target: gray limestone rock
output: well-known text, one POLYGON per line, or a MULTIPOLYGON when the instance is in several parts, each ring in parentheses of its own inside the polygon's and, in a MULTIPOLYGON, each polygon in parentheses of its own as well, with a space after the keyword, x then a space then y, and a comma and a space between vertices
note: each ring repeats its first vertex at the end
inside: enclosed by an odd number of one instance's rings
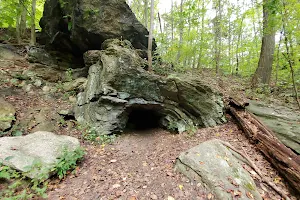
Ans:
POLYGON ((233 191, 240 195, 238 199, 248 200, 247 194, 248 192, 248 196, 253 195, 254 199, 258 200, 262 199, 251 176, 241 165, 243 162, 236 157, 241 158, 236 153, 232 152, 218 140, 214 139, 203 143, 186 151, 181 153, 177 160, 175 168, 178 171, 182 173, 192 180, 202 184, 214 193, 215 197, 220 200, 229 199, 234 199, 229 191, 233 191))
POLYGON ((64 150, 73 151, 80 147, 78 139, 69 136, 57 135, 53 133, 49 132, 36 132, 25 136, 9 137, 4 137, 0 138, 0 162, 6 165, 22 172, 26 172, 30 171, 27 176, 31 178, 38 178, 41 172, 45 174, 45 175, 49 175, 50 170, 54 167, 57 162, 57 160, 62 154, 64 150), (38 163, 40 168, 30 168, 38 163))
POLYGON ((86 123, 96 129, 99 134, 111 134, 123 131, 132 115, 136 117, 139 124, 156 123, 160 126, 181 132, 187 130, 192 126, 206 127, 221 124, 226 121, 224 114, 224 108, 222 95, 200 80, 194 77, 171 75, 164 77, 156 75, 145 70, 144 68, 147 64, 136 52, 132 47, 128 41, 114 39, 104 41, 103 46, 104 50, 99 51, 95 50, 86 52, 84 56, 88 63, 92 65, 89 70, 89 74, 87 84, 84 92, 79 94, 77 98, 77 105, 75 109, 75 117, 79 122, 86 123))

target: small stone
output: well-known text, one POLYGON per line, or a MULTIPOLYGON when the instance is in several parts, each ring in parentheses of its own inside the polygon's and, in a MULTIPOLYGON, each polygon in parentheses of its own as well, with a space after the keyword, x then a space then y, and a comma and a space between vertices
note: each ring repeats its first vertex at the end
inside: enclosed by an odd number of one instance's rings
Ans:
POLYGON ((48 86, 44 86, 42 89, 42 91, 46 93, 50 92, 51 88, 48 86))
POLYGON ((154 194, 153 193, 150 197, 151 199, 156 200, 159 198, 154 194))
POLYGON ((24 79, 19 85, 19 87, 24 87, 26 85, 26 81, 24 79))
POLYGON ((42 81, 38 79, 34 82, 34 84, 36 87, 40 87, 42 85, 42 81))
POLYGON ((114 159, 109 161, 112 163, 118 162, 116 161, 118 160, 114 159))
POLYGON ((167 176, 173 177, 172 176, 174 175, 170 172, 167 172, 167 176))
POLYGON ((77 98, 73 96, 70 96, 69 99, 70 102, 75 103, 77 100, 77 98))
POLYGON ((167 200, 174 200, 176 199, 171 196, 168 196, 167 200))
POLYGON ((112 186, 113 188, 114 189, 121 187, 121 185, 119 184, 115 184, 112 186))
POLYGON ((25 92, 27 92, 27 93, 31 91, 32 85, 30 84, 26 85, 24 87, 25 92))

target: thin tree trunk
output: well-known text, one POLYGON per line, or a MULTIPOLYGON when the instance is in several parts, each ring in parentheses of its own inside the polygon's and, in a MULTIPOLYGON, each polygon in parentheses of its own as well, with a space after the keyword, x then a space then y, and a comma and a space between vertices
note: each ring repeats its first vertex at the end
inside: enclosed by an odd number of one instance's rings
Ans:
POLYGON ((148 0, 144 0, 144 24, 147 29, 148 29, 148 0))
POLYGON ((21 37, 20 22, 20 14, 21 13, 17 12, 16 21, 16 33, 17 43, 20 44, 21 44, 22 40, 21 42, 21 37))
POLYGON ((24 0, 19 0, 19 3, 21 7, 21 12, 20 27, 20 34, 23 35, 25 34, 26 28, 26 23, 27 13, 25 2, 24 0))
POLYGON ((150 23, 150 28, 148 44, 148 69, 151 73, 152 71, 152 49, 153 33, 153 26, 154 22, 153 24, 154 18, 154 0, 151 0, 151 11, 150 20, 151 18, 150 23))
POLYGON ((200 40, 200 47, 198 59, 197 68, 199 69, 202 65, 203 48, 203 44, 204 30, 204 22, 205 16, 204 9, 205 5, 204 4, 204 0, 202 0, 202 4, 201 9, 202 7, 201 11, 202 9, 201 18, 201 25, 200 40))
POLYGON ((158 17, 159 21, 160 29, 161 34, 163 34, 162 26, 160 14, 158 11, 158 17))
POLYGON ((172 37, 171 35, 172 39, 172 44, 174 40, 174 24, 173 9, 173 0, 171 0, 171 13, 172 17, 171 22, 171 33, 172 37))
POLYGON ((31 45, 35 46, 36 45, 36 41, 35 26, 35 21, 36 5, 36 0, 32 0, 32 6, 31 21, 31 43, 30 41, 31 45))
POLYGON ((214 20, 215 38, 215 63, 216 75, 220 74, 219 73, 220 66, 221 52, 221 9, 222 11, 221 5, 221 1, 219 0, 216 3, 215 1, 216 16, 214 20))
POLYGON ((178 62, 181 56, 181 49, 183 41, 183 28, 184 24, 182 15, 183 11, 183 6, 184 0, 181 0, 180 9, 181 16, 180 18, 180 22, 179 26, 180 24, 179 30, 180 34, 179 32, 179 43, 177 57, 177 62, 178 62))
POLYGON ((283 31, 281 31, 280 34, 280 39, 278 44, 277 53, 277 59, 276 70, 275 85, 276 86, 277 86, 278 80, 278 73, 279 67, 280 63, 279 65, 280 58, 279 54, 280 56, 280 49, 282 38, 283 31))

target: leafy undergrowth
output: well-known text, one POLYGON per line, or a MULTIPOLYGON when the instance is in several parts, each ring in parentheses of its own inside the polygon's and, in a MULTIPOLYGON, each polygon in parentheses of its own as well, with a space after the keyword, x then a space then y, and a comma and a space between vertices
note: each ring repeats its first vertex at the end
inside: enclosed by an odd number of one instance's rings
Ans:
MULTIPOLYGON (((11 168, 0 163, 0 183, 4 185, 4 187, 0 192, 0 198, 4 200, 21 199, 30 199, 38 197, 44 198, 48 197, 46 193, 49 181, 48 180, 48 173, 57 175, 60 180, 64 178, 67 174, 74 170, 79 162, 83 159, 84 154, 84 150, 82 148, 78 148, 73 151, 68 151, 67 149, 63 149, 61 155, 58 159, 56 164, 49 170, 42 168, 42 164, 37 161, 31 166, 25 167, 29 169, 25 172, 20 172, 11 168), (27 175, 36 170, 40 170, 38 176, 32 179, 27 178, 27 175)), ((6 158, 7 161, 12 158, 6 158)))

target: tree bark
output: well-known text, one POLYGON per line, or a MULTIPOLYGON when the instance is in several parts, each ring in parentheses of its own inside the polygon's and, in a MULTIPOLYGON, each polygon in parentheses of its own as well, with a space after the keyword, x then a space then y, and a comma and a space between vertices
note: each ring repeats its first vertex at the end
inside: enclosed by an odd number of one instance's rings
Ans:
POLYGON ((221 2, 222 1, 218 0, 215 2, 216 16, 214 20, 215 38, 215 58, 215 65, 216 73, 218 76, 220 67, 221 51, 221 10, 222 10, 221 6, 221 2))
POLYGON ((205 7, 204 0, 202 0, 201 11, 202 11, 201 14, 201 24, 200 39, 200 43, 199 47, 200 46, 198 58, 197 66, 198 70, 201 66, 203 68, 202 62, 203 50, 203 43, 204 35, 204 31, 205 23, 204 25, 205 15, 204 9, 205 7))
MULTIPOLYGON (((272 131, 262 123, 253 115, 247 111, 243 109, 236 108, 235 106, 230 106, 228 108, 237 121, 239 125, 243 130, 244 132, 265 156, 268 161, 273 164, 273 165, 297 192, 300 193, 300 157, 291 150, 281 143, 272 131)), ((235 104, 232 100, 229 104, 235 104)), ((243 103, 239 103, 238 106, 243 103)))
POLYGON ((31 39, 30 44, 34 46, 36 45, 36 41, 35 26, 35 21, 36 5, 36 0, 32 0, 32 6, 31 21, 31 39))
POLYGON ((152 47, 153 35, 154 13, 154 0, 151 0, 151 13, 150 18, 151 18, 150 22, 150 26, 148 45, 148 69, 151 73, 152 71, 152 47))
POLYGON ((260 83, 268 85, 270 84, 274 54, 275 48, 275 30, 271 21, 275 19, 272 13, 273 12, 270 7, 271 3, 275 3, 271 1, 273 0, 263 0, 263 34, 261 50, 258 66, 255 73, 252 78, 252 87, 255 87, 260 83))
POLYGON ((20 22, 20 14, 21 13, 17 12, 18 13, 16 17, 16 33, 17 43, 20 44, 21 44, 22 40, 21 42, 21 37, 20 22))
POLYGON ((177 55, 177 61, 178 63, 181 56, 181 49, 183 41, 183 28, 184 24, 182 23, 184 23, 182 13, 183 15, 183 6, 184 0, 181 0, 180 7, 180 12, 181 14, 179 28, 179 43, 177 55))
POLYGON ((25 2, 24 0, 19 0, 19 3, 21 7, 21 12, 20 27, 20 34, 23 35, 25 34, 26 28, 26 23, 27 13, 25 2))
POLYGON ((148 30, 148 0, 144 0, 144 20, 145 26, 148 30))

